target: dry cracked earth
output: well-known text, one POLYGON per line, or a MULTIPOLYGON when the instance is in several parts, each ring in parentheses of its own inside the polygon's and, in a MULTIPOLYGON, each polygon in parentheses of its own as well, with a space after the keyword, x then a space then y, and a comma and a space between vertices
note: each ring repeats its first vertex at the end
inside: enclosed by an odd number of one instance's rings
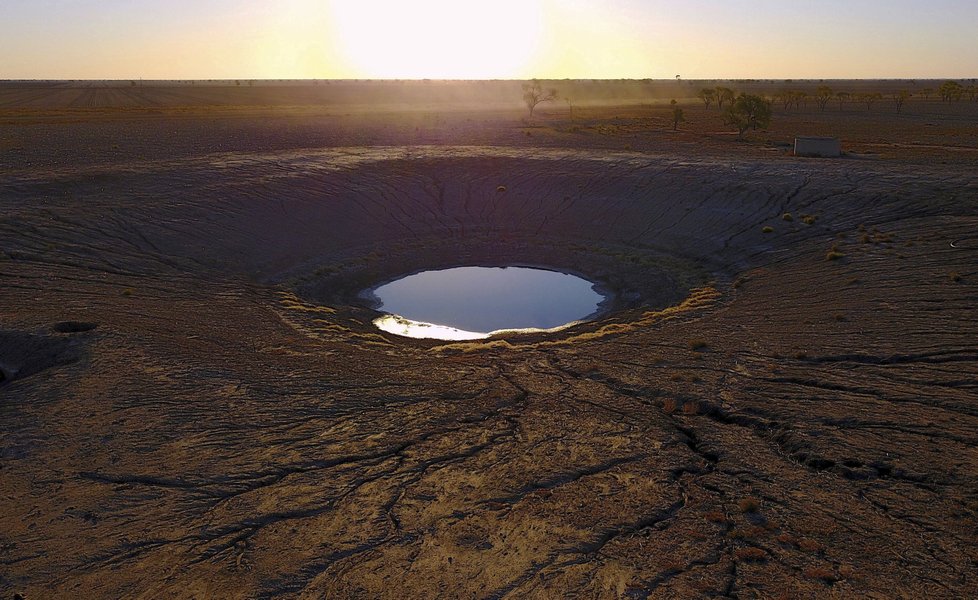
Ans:
POLYGON ((978 596, 978 311, 978 178, 957 168, 857 160, 748 159, 523 147, 399 146, 226 153, 57 168, 16 168, 0 178, 0 595, 30 598, 699 598, 958 598, 978 596), (421 269, 466 264, 543 265, 582 273, 614 290, 617 304, 604 318, 557 333, 462 343, 402 339, 375 330, 355 293, 372 283, 421 269))

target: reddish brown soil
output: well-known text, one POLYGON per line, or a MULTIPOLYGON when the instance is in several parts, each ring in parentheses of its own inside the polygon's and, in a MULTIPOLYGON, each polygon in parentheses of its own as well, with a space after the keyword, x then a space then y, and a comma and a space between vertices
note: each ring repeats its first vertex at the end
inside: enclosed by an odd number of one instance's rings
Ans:
POLYGON ((771 128, 740 141, 724 130, 718 112, 683 100, 688 122, 672 133, 666 87, 620 106, 551 106, 530 120, 502 100, 480 109, 457 95, 450 103, 370 106, 368 92, 343 102, 318 91, 264 84, 252 87, 0 87, 0 598, 277 597, 499 598, 850 597, 962 598, 978 595, 978 337, 978 176, 978 104, 911 100, 899 115, 890 107, 777 110, 771 128), (374 330, 354 293, 372 283, 412 270, 463 264, 543 264, 584 273, 618 292, 618 308, 604 319, 560 332, 465 344, 400 339, 374 330), (833 161, 793 158, 786 147, 795 134, 838 134, 850 155, 833 161))

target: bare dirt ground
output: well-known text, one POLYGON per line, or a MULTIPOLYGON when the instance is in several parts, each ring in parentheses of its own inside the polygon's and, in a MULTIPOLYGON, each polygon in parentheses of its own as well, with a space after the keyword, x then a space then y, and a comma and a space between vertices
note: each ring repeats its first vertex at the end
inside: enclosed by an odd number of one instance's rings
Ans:
POLYGON ((376 95, 367 84, 271 85, 0 85, 0 598, 178 597, 417 598, 972 597, 978 595, 978 170, 978 103, 911 99, 899 114, 888 104, 777 110, 771 127, 736 141, 715 110, 696 103, 686 82, 614 95, 576 92, 577 103, 544 106, 531 121, 507 96, 513 83, 478 107, 485 90, 456 84, 451 95, 418 92, 438 82, 406 84, 412 97, 376 95), (587 274, 617 292, 618 311, 563 332, 461 344, 398 338, 376 331, 354 294, 372 282, 420 269, 464 264, 543 264, 587 274), (795 135, 838 135, 848 156, 830 160, 791 158, 788 145, 795 135), (675 85, 688 121, 673 133, 667 103, 675 85))

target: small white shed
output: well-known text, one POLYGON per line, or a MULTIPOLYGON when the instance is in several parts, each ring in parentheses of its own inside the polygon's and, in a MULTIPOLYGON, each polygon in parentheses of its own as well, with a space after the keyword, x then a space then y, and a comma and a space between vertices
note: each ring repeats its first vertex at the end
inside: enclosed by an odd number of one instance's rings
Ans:
POLYGON ((817 157, 837 157, 841 156, 841 144, 838 138, 826 137, 795 137, 794 153, 796 156, 817 157))

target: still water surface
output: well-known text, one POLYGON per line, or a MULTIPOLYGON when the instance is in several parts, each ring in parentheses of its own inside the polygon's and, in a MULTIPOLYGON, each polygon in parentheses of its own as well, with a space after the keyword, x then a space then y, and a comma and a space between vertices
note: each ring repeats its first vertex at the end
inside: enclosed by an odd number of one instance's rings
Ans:
POLYGON ((487 337, 490 332, 508 329, 550 329, 591 316, 604 298, 595 290, 593 283, 572 275, 540 269, 520 267, 460 267, 414 274, 376 288, 373 293, 381 303, 380 310, 396 316, 376 319, 374 323, 383 330, 400 335, 442 339, 477 339, 487 337))

